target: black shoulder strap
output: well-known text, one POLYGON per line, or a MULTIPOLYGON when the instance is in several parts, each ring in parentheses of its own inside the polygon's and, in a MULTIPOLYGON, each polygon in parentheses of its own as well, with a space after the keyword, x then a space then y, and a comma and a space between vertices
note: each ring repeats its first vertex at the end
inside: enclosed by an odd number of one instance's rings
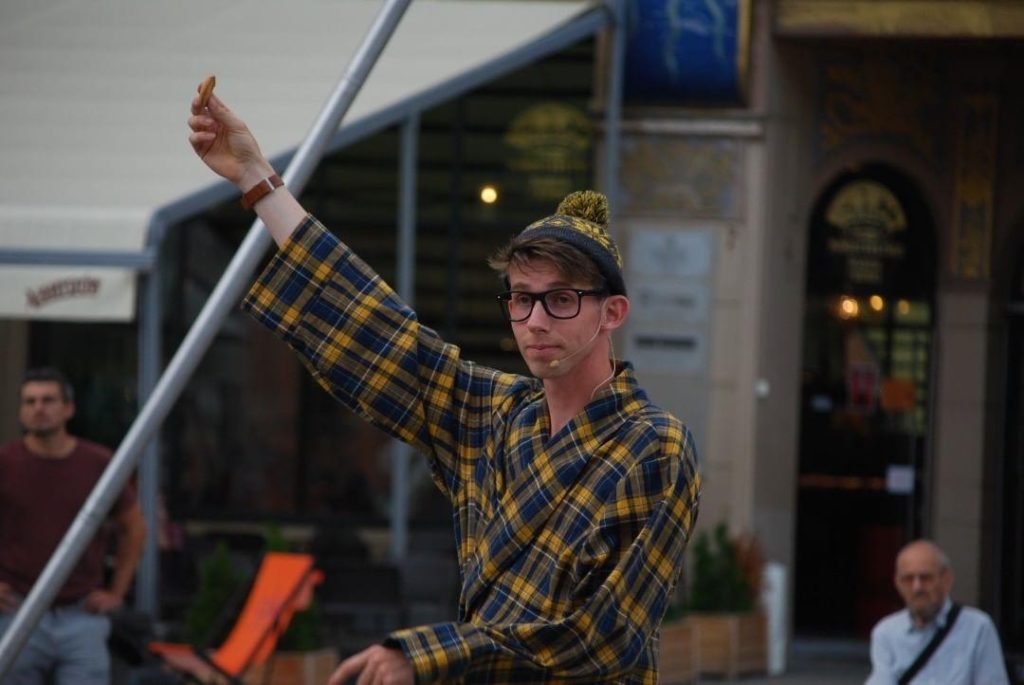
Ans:
POLYGON ((931 657, 951 630, 960 612, 961 606, 955 603, 951 607, 944 626, 935 633, 929 642, 903 675, 898 679, 898 685, 907 685, 926 664, 931 657))

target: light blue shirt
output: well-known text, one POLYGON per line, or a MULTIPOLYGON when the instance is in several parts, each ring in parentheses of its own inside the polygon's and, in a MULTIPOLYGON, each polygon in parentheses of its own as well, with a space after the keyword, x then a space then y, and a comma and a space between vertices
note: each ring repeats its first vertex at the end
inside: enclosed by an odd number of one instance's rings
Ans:
MULTIPOLYGON (((926 664, 911 681, 911 685, 1009 685, 998 634, 989 616, 982 611, 964 606, 952 629, 926 664)), ((945 625, 952 602, 948 598, 935 620, 921 628, 914 626, 907 609, 897 612, 881 620, 872 631, 870 648, 872 671, 865 685, 895 685, 900 677, 910 666, 941 626, 945 625)))

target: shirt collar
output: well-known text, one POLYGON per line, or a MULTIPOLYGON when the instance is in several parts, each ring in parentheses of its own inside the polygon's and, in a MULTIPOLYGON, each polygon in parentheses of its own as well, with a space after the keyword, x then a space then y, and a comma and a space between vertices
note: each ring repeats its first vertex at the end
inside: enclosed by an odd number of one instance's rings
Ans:
POLYGON ((948 595, 934 620, 919 628, 915 624, 910 614, 909 610, 905 610, 906 622, 906 632, 910 633, 929 630, 934 628, 939 629, 945 626, 952 606, 952 600, 948 595))

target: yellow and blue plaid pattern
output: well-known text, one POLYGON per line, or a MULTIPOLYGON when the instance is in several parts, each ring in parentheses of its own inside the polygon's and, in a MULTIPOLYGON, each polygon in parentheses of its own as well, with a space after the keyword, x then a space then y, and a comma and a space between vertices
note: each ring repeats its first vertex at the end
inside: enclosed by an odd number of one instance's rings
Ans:
POLYGON ((540 381, 477 366, 460 358, 459 349, 440 340, 367 265, 310 216, 269 264, 246 298, 243 307, 289 343, 322 386, 349 408, 393 435, 408 442, 428 457, 435 481, 451 500, 462 583, 458 621, 396 631, 386 643, 401 648, 413 664, 419 682, 514 683, 653 683, 657 681, 658 627, 680 573, 683 552, 697 515, 700 484, 691 435, 678 420, 651 404, 637 384, 629 364, 620 363, 616 377, 567 426, 552 436, 540 381))

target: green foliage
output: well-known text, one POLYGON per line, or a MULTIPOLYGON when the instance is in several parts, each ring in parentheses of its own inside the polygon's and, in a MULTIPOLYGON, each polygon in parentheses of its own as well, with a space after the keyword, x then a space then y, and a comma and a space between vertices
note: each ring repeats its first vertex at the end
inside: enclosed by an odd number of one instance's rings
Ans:
POLYGON ((716 525, 712 538, 705 530, 699 533, 690 549, 692 556, 692 577, 687 605, 687 610, 705 612, 744 612, 754 608, 754 592, 738 556, 736 546, 729 536, 726 523, 716 525))
POLYGON ((663 622, 668 623, 682 619, 685 615, 685 606, 681 603, 677 601, 670 601, 663 617, 663 622))
POLYGON ((224 609, 240 590, 244 580, 243 575, 234 567, 226 543, 220 541, 212 554, 203 561, 200 568, 200 578, 198 590, 186 614, 184 630, 184 640, 195 647, 204 647, 214 636, 210 632, 221 625, 224 609))
POLYGON ((325 645, 322 611, 314 600, 306 609, 295 613, 287 630, 280 638, 278 648, 285 651, 313 651, 325 645))
POLYGON ((280 526, 275 523, 270 523, 264 531, 265 551, 270 552, 288 552, 292 551, 291 547, 287 541, 280 526))

